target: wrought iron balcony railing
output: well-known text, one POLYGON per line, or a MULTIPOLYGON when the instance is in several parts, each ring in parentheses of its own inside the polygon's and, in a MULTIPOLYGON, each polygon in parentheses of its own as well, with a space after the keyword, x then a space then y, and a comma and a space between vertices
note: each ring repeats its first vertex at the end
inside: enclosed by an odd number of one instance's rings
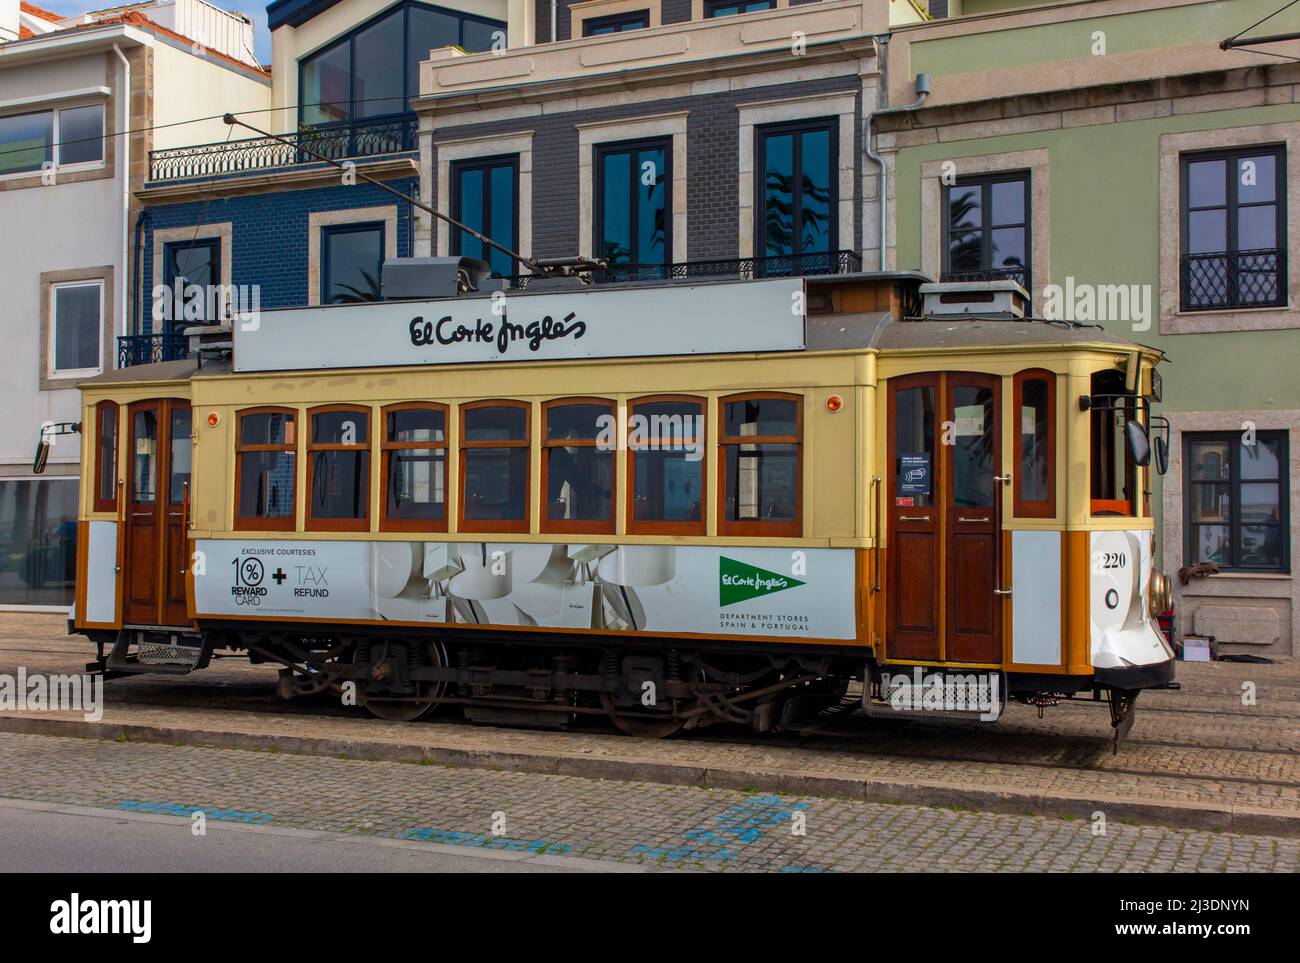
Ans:
POLYGON ((163 181, 249 172, 317 162, 304 148, 334 160, 379 156, 416 150, 417 121, 412 116, 309 127, 283 136, 292 143, 261 137, 161 150, 150 151, 150 181, 163 181))
MULTIPOLYGON (((755 279, 779 277, 852 273, 861 270, 861 256, 849 249, 814 254, 686 261, 661 264, 614 264, 592 272, 592 280, 597 284, 690 279, 694 278, 731 279, 755 279)), ((531 275, 504 276, 512 288, 525 288, 535 277, 531 275)))
POLYGON ((1281 306, 1287 303, 1286 282, 1287 278, 1286 249, 1260 249, 1244 251, 1190 254, 1182 256, 1180 270, 1180 306, 1185 311, 1281 306))
POLYGON ((118 367, 122 368, 166 361, 181 360, 187 357, 189 352, 189 338, 183 335, 174 333, 161 333, 144 335, 121 336, 117 337, 118 359, 118 367))

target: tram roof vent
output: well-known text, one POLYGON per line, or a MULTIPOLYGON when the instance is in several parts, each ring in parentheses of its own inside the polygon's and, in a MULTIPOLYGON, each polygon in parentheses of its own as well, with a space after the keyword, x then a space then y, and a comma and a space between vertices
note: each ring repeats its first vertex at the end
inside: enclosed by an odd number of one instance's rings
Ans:
POLYGON ((923 299, 923 318, 928 319, 947 319, 965 317, 1014 320, 1024 318, 1029 300, 1028 292, 1015 280, 1004 279, 991 281, 956 281, 922 284, 918 290, 923 299))

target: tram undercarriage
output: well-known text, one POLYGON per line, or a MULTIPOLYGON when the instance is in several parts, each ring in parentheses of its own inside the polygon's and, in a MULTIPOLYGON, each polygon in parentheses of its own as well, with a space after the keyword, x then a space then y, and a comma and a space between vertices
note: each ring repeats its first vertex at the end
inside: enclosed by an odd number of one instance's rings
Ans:
POLYGON ((283 700, 332 693, 345 705, 362 707, 377 719, 415 722, 446 706, 461 706, 469 722, 564 730, 580 716, 606 716, 618 730, 637 738, 661 738, 726 722, 761 732, 821 733, 857 711, 869 718, 996 721, 1011 700, 1043 711, 1066 700, 1085 699, 1108 706, 1116 751, 1133 726, 1137 696, 1143 687, 1165 687, 1167 678, 1056 676, 877 664, 869 652, 847 649, 826 654, 797 653, 780 646, 688 645, 637 649, 616 638, 571 639, 547 636, 530 639, 478 635, 437 638, 357 633, 266 632, 215 627, 200 636, 176 636, 161 632, 95 633, 100 657, 86 667, 109 678, 148 672, 181 674, 209 666, 215 648, 245 655, 251 664, 280 664, 278 691, 283 700))

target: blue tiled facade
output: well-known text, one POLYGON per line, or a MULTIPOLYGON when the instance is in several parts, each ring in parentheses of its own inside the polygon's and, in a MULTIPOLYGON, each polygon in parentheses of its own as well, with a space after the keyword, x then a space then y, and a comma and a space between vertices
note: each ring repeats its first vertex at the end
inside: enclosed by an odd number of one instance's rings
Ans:
MULTIPOLYGON (((262 309, 307 305, 309 245, 318 242, 309 232, 309 215, 319 212, 394 205, 397 209, 397 256, 413 255, 412 206, 374 185, 360 180, 353 186, 333 186, 227 196, 215 191, 205 199, 172 204, 147 203, 142 227, 138 281, 140 286, 135 333, 151 332, 150 312, 155 253, 154 232, 161 229, 198 227, 231 223, 231 283, 235 285, 259 285, 262 309)), ((385 180, 385 184, 407 195, 418 196, 418 177, 385 180)), ((206 236, 202 228, 197 237, 206 236)))

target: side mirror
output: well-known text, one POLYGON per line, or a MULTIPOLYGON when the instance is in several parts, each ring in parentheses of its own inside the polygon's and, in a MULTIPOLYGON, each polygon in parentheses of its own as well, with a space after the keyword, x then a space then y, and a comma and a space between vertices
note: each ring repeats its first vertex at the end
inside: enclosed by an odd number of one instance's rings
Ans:
POLYGON ((50 446, 45 430, 42 429, 38 441, 32 466, 33 473, 38 475, 44 473, 49 456, 50 446))
POLYGON ((1151 453, 1150 443, 1143 425, 1135 420, 1128 420, 1125 424, 1125 431, 1129 451, 1134 463, 1138 466, 1144 467, 1149 464, 1151 453))
POLYGON ((1167 439, 1158 436, 1154 441, 1154 456, 1156 469, 1159 475, 1165 475, 1168 469, 1169 453, 1169 447, 1167 439))

